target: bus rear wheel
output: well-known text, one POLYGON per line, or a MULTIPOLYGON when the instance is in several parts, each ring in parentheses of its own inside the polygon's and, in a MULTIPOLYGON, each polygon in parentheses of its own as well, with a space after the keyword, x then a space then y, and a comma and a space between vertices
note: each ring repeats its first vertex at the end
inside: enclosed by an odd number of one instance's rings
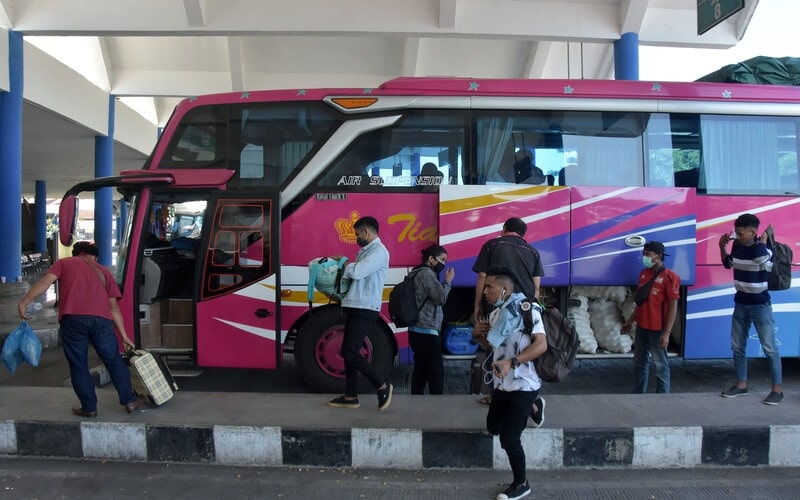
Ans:
MULTIPOLYGON (((344 320, 340 307, 326 307, 316 309, 299 331, 295 343, 295 362, 301 375, 314 391, 324 393, 343 393, 345 389, 345 367, 341 352, 344 330, 344 320)), ((393 364, 393 350, 390 340, 378 321, 368 333, 360 354, 368 360, 378 373, 384 376, 389 373, 393 364)), ((371 384, 361 375, 358 387, 371 389, 371 384)))

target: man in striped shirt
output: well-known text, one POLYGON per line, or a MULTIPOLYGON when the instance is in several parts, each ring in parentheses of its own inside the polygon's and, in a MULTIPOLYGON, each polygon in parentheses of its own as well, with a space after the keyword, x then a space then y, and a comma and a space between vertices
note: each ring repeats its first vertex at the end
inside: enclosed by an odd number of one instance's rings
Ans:
POLYGON ((730 398, 745 395, 749 392, 747 385, 747 359, 746 350, 749 330, 751 323, 755 326, 762 348, 769 361, 772 380, 771 393, 763 400, 764 404, 773 405, 778 404, 783 400, 781 359, 775 342, 775 329, 768 286, 769 273, 772 269, 772 252, 766 246, 766 233, 758 239, 757 232, 760 220, 754 215, 747 213, 739 216, 734 223, 735 233, 721 235, 719 242, 722 263, 727 270, 733 268, 734 285, 736 290, 734 298, 735 305, 732 320, 731 339, 737 383, 720 394, 724 397, 730 398), (727 251, 727 243, 734 241, 729 255, 727 251))

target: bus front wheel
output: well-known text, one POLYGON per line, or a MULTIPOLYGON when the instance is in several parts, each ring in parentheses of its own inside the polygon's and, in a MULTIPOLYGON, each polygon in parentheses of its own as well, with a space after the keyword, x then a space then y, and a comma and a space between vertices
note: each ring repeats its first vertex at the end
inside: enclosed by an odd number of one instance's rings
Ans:
MULTIPOLYGON (((345 389, 345 367, 341 352, 344 330, 344 318, 339 307, 323 307, 315 310, 299 331, 295 343, 295 362, 301 375, 314 391, 324 393, 343 393, 345 389)), ((388 375, 393 364, 393 350, 390 340, 377 320, 368 333, 361 350, 361 354, 382 377, 388 375)), ((361 375, 359 382, 359 388, 371 388, 371 384, 361 375)))

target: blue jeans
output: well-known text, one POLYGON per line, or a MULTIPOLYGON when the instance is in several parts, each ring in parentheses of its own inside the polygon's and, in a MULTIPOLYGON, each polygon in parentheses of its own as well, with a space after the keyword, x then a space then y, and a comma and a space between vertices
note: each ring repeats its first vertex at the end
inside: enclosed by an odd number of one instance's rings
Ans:
POLYGON ((737 381, 747 381, 747 359, 746 350, 751 322, 755 326, 764 354, 769 359, 769 363, 773 385, 782 385, 782 369, 780 355, 775 342, 775 329, 771 304, 750 305, 735 303, 732 321, 731 337, 734 365, 736 372, 737 381))
POLYGON ((637 326, 636 330, 634 348, 634 378, 635 382, 634 393, 646 393, 648 384, 650 361, 652 360, 657 381, 656 393, 670 393, 670 369, 668 360, 667 349, 661 347, 660 343, 661 331, 648 330, 637 326))
POLYGON ((133 402, 137 399, 132 389, 129 371, 119 352, 119 344, 111 320, 101 317, 85 315, 64 315, 60 321, 60 333, 63 350, 69 365, 72 386, 81 404, 83 410, 93 412, 97 410, 97 398, 95 392, 95 385, 90 373, 88 363, 88 345, 91 344, 104 364, 118 393, 120 405, 124 405, 133 402))

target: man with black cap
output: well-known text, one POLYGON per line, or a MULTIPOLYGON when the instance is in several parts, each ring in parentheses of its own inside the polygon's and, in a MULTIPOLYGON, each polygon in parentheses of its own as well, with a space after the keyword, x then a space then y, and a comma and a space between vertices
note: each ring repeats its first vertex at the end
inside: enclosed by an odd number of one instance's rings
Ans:
POLYGON ((637 325, 634 342, 634 376, 635 382, 634 393, 647 393, 650 360, 653 362, 657 381, 656 393, 670 393, 670 373, 667 350, 671 333, 675 322, 680 291, 680 277, 675 273, 664 266, 665 248, 662 242, 650 241, 644 245, 642 261, 645 268, 640 272, 636 296, 637 305, 633 315, 623 324, 622 333, 628 332, 635 320, 637 325))

